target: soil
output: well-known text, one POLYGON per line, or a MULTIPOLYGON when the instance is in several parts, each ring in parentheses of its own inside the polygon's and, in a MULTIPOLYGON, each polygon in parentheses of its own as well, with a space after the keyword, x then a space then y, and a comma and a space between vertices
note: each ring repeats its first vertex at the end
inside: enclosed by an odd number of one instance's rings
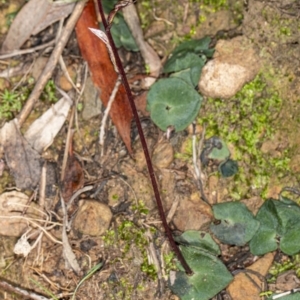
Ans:
MULTIPOLYGON (((102 268, 81 284, 74 299, 177 299, 167 287, 167 272, 175 266, 174 259, 166 263, 171 251, 163 230, 156 207, 154 197, 136 127, 132 124, 133 158, 129 154, 110 120, 105 133, 104 155, 98 143, 101 117, 89 116, 78 109, 76 119, 76 130, 73 137, 74 158, 83 170, 85 186, 93 186, 92 190, 85 191, 75 202, 73 214, 82 206, 79 202, 100 202, 105 209, 109 208, 112 214, 100 229, 94 228, 88 217, 78 223, 84 223, 85 232, 78 224, 68 234, 69 241, 83 273, 77 275, 66 263, 61 245, 44 236, 39 245, 25 258, 12 252, 18 238, 9 236, 0 236, 0 279, 51 298, 50 292, 60 299, 71 299, 76 286, 87 272, 98 263, 103 263, 102 268), (157 277, 154 266, 155 259, 161 268, 157 277), (107 232, 102 233, 103 226, 107 232)), ((299 187, 300 173, 299 163, 300 153, 299 143, 300 109, 299 103, 300 79, 300 53, 299 48, 300 6, 297 0, 268 1, 242 1, 228 0, 228 5, 221 7, 217 5, 218 1, 211 1, 214 5, 204 5, 201 0, 170 0, 146 1, 138 0, 137 6, 143 27, 145 38, 164 61, 173 48, 185 39, 212 36, 212 47, 221 39, 229 40, 241 35, 249 39, 255 47, 260 60, 261 72, 271 90, 277 93, 282 100, 280 111, 270 125, 274 130, 272 137, 261 144, 260 149, 271 156, 288 158, 288 165, 281 175, 269 173, 270 180, 264 191, 247 186, 247 182, 234 182, 217 176, 214 167, 205 171, 204 191, 211 204, 232 201, 231 192, 237 187, 246 191, 241 199, 254 213, 267 197, 277 197, 281 189, 286 186, 299 187)), ((192 159, 188 151, 191 138, 191 128, 174 134, 168 142, 163 134, 151 121, 150 117, 141 114, 141 119, 163 198, 163 204, 170 221, 170 228, 177 234, 189 229, 207 230, 212 218, 211 208, 202 201, 192 171, 192 159)), ((55 185, 54 192, 50 191, 46 198, 48 209, 56 212, 51 216, 56 224, 49 232, 58 240, 62 239, 58 192, 62 160, 68 128, 69 118, 52 144, 42 155, 54 168, 51 185, 55 185)), ((221 258, 231 271, 248 267, 255 260, 247 247, 232 247, 220 245, 222 252, 221 258), (240 257, 240 253, 244 253, 244 260, 235 267, 234 262, 240 257)), ((84 63, 73 35, 63 54, 68 69, 75 79, 83 68, 84 63)), ((7 14, 15 11, 23 5, 25 1, 2 1, 0 5, 0 41, 3 41, 8 29, 7 14)), ((143 62, 140 54, 119 49, 126 70, 130 70, 129 77, 143 73, 143 62)), ((1 72, 10 66, 36 61, 36 55, 28 54, 0 61, 1 72)), ((34 120, 53 104, 47 99, 38 103, 23 127, 22 132, 34 120)), ((14 182, 7 167, 0 180, 0 193, 14 189, 14 182)), ((53 82, 66 92, 72 88, 63 76, 58 65, 53 74, 53 82)), ((0 90, 13 89, 23 75, 12 78, 0 78, 0 90)), ((28 299, 24 296, 0 289, 0 299, 28 299)), ((277 263, 282 264, 292 258, 277 253, 274 258, 277 263)), ((41 33, 49 38, 56 29, 54 24, 41 33)), ((43 39, 39 35, 30 39, 26 46, 30 47, 43 39)), ((280 280, 280 290, 290 290, 290 282, 280 280)), ((212 299, 229 299, 228 291, 224 291, 212 299)), ((138 83, 131 87, 137 96, 143 91, 138 83)), ((234 289, 234 299, 244 299, 234 289)), ((200 114, 210 110, 206 102, 200 114)), ((197 132, 200 137, 203 129, 198 123, 197 132)), ((275 283, 263 289, 276 289, 275 283)), ((247 165, 241 161, 238 166, 246 169, 247 165)), ((101 115, 101 108, 97 103, 97 109, 101 115)), ((274 254, 268 264, 273 263, 274 254)), ((32 197, 33 191, 26 191, 32 197)), ((35 236, 29 241, 33 244, 35 236)), ((1 125, 8 120, 2 119, 1 125)))

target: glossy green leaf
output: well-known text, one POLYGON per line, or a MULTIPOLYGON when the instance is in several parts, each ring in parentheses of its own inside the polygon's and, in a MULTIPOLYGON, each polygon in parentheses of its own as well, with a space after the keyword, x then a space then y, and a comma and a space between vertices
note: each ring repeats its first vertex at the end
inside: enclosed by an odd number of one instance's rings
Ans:
POLYGON ((212 57, 214 50, 209 48, 210 38, 206 37, 199 40, 193 40, 184 42, 177 46, 169 58, 164 66, 163 73, 169 73, 182 71, 187 69, 191 69, 191 81, 195 87, 198 83, 201 71, 207 59, 212 57))
POLYGON ((267 199, 258 212, 256 218, 260 223, 260 227, 257 233, 251 241, 250 244, 250 251, 255 255, 262 255, 268 252, 276 250, 279 242, 279 246, 282 251, 283 252, 289 255, 293 255, 300 252, 300 208, 298 204, 293 201, 286 198, 282 198, 279 200, 267 199))
POLYGON ((214 235, 223 243, 241 246, 245 244, 252 239, 259 227, 259 223, 248 209, 243 203, 239 202, 229 202, 217 204, 213 206, 213 212, 216 219, 222 221, 218 224, 211 224, 210 228, 214 235))
POLYGON ((236 161, 229 159, 224 162, 220 164, 219 169, 222 176, 223 177, 229 177, 235 175, 238 171, 238 165, 236 161))
POLYGON ((132 35, 130 30, 127 25, 122 14, 118 14, 114 17, 113 21, 113 25, 111 28, 111 33, 112 35, 117 48, 124 47, 126 50, 131 51, 139 51, 139 49, 132 35))
MULTIPOLYGON (((221 144, 221 146, 219 147, 213 147, 211 151, 208 155, 208 158, 213 160, 224 161, 228 159, 230 155, 230 152, 225 142, 222 140, 218 138, 218 140, 221 144)), ((214 137, 213 137, 213 138, 217 139, 214 137)))
POLYGON ((300 209, 299 205, 295 202, 289 199, 285 198, 281 198, 280 200, 272 200, 276 209, 276 213, 278 220, 278 224, 277 233, 281 236, 282 236, 291 228, 300 223, 300 209))
MULTIPOLYGON (((181 70, 183 71, 176 72, 170 75, 170 78, 178 78, 183 80, 187 83, 191 85, 193 87, 194 87, 191 76, 191 69, 187 69, 185 70, 181 70)), ((200 77, 200 72, 199 75, 200 77)))
POLYGON ((249 244, 250 250, 251 253, 255 255, 263 255, 269 252, 275 251, 277 249, 278 245, 276 239, 276 232, 274 229, 270 229, 262 227, 260 227, 254 236, 251 240, 249 244))
MULTIPOLYGON (((124 19, 123 15, 120 11, 114 16, 113 21, 113 25, 111 26, 111 30, 110 30, 113 37, 113 39, 117 48, 124 47, 126 50, 131 51, 139 51, 139 49, 135 41, 127 24, 124 19)), ((102 2, 105 13, 108 14, 114 9, 115 4, 117 4, 119 0, 103 0, 102 2)))
POLYGON ((280 247, 281 251, 288 255, 294 255, 300 252, 300 224, 298 224, 293 227, 289 228, 287 231, 282 237, 280 241, 280 247))
POLYGON ((207 232, 194 230, 189 230, 178 236, 174 237, 175 241, 184 246, 184 245, 188 245, 192 247, 198 248, 199 250, 203 250, 207 251, 212 254, 216 255, 220 255, 220 251, 219 247, 209 234, 207 232))
POLYGON ((152 86, 147 96, 147 109, 150 113, 150 116, 153 122, 162 130, 166 131, 169 126, 174 126, 176 131, 180 131, 183 130, 194 120, 198 113, 202 102, 202 97, 187 83, 185 81, 178 78, 169 78, 167 79, 161 79, 154 84, 152 86))
MULTIPOLYGON (((202 53, 207 56, 207 57, 211 57, 205 54, 205 51, 209 50, 213 50, 208 48, 211 41, 210 37, 204 37, 204 38, 196 40, 185 41, 177 46, 172 53, 172 57, 174 56, 178 56, 183 53, 189 52, 193 52, 197 54, 202 54, 202 53)), ((211 55, 211 51, 207 54, 211 55)))
POLYGON ((198 66, 187 69, 177 72, 171 74, 170 76, 171 78, 174 77, 179 78, 183 80, 189 84, 193 87, 195 87, 197 86, 199 82, 202 69, 204 65, 203 63, 203 66, 198 66))
POLYGON ((214 256, 204 251, 200 251, 192 247, 182 246, 180 248, 184 257, 194 273, 192 276, 187 276, 183 270, 177 272, 171 271, 169 279, 169 285, 171 290, 180 297, 181 300, 186 300, 197 299, 206 300, 210 299, 217 294, 231 282, 232 276, 222 262, 214 256))
POLYGON ((108 14, 114 9, 115 4, 117 4, 118 0, 102 0, 102 3, 105 13, 108 14))
POLYGON ((164 67, 164 73, 178 72, 179 71, 192 68, 193 67, 198 67, 198 69, 202 69, 206 61, 206 57, 200 57, 196 54, 191 52, 187 52, 180 56, 167 61, 164 67))

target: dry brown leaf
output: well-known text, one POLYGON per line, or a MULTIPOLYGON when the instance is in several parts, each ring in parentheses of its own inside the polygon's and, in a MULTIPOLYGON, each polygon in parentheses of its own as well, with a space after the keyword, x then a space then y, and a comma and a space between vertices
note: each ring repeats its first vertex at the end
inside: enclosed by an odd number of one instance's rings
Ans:
POLYGON ((72 147, 72 143, 71 141, 70 145, 68 158, 63 180, 62 183, 62 195, 65 202, 67 203, 74 193, 84 186, 84 173, 81 164, 74 154, 73 151, 72 147))
POLYGON ((42 165, 41 162, 41 158, 38 152, 31 147, 31 146, 21 134, 18 127, 18 121, 15 119, 4 125, 0 132, 0 154, 4 155, 7 164, 13 177, 14 177, 17 188, 22 189, 35 189, 38 183, 39 183, 42 165))
MULTIPOLYGON (((114 67, 109 56, 106 45, 88 29, 93 28, 97 29, 98 25, 97 18, 93 1, 89 1, 77 23, 76 28, 76 33, 79 46, 83 57, 88 63, 92 75, 92 79, 95 85, 100 91, 100 99, 106 107, 115 84, 117 79, 117 74, 114 69, 114 67)), ((121 84, 110 111, 110 116, 129 152, 132 153, 130 136, 132 113, 128 99, 123 86, 121 84)))
POLYGON ((57 6, 54 2, 46 0, 32 0, 25 4, 14 20, 11 26, 3 44, 2 43, 1 53, 6 53, 11 51, 20 49, 20 48, 30 36, 36 34, 48 26, 62 18, 67 17, 72 11, 74 7, 75 3, 57 6))

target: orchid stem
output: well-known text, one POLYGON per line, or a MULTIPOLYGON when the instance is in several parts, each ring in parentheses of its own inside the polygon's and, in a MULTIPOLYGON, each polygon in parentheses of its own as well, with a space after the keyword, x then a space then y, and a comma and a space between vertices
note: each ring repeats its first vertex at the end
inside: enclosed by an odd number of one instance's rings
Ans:
POLYGON ((177 258, 188 275, 192 275, 193 272, 187 263, 182 254, 178 246, 175 242, 171 231, 167 223, 157 182, 155 176, 153 167, 146 141, 138 114, 131 91, 127 78, 115 45, 110 31, 110 25, 108 24, 104 14, 104 12, 101 0, 97 0, 98 2, 98 6, 103 25, 106 31, 107 36, 112 49, 116 64, 124 86, 131 108, 136 124, 141 142, 148 169, 157 205, 160 217, 168 239, 171 246, 176 255, 177 258))

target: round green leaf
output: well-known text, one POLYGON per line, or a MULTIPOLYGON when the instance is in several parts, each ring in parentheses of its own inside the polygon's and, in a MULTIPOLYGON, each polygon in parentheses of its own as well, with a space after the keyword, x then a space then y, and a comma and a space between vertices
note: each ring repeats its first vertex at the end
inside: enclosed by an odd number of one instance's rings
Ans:
POLYGON ((212 254, 216 255, 220 255, 220 251, 219 247, 215 241, 212 238, 209 233, 202 231, 193 230, 189 230, 178 236, 174 237, 175 241, 181 244, 186 246, 186 245, 194 247, 200 250, 208 251, 212 254))
POLYGON ((224 177, 229 177, 235 175, 238 171, 238 165, 236 161, 229 159, 228 160, 221 164, 219 167, 221 174, 224 177))
POLYGON ((213 138, 221 143, 221 146, 219 147, 213 147, 211 152, 209 153, 208 157, 213 160, 224 161, 228 159, 230 155, 230 152, 225 142, 222 140, 218 138, 214 137, 212 137, 213 140, 213 138))
POLYGON ((184 257, 194 273, 192 276, 188 276, 182 271, 170 273, 169 282, 170 289, 179 296, 181 300, 187 300, 196 299, 207 300, 212 298, 228 285, 232 279, 232 276, 223 263, 214 256, 202 251, 198 251, 192 247, 188 247, 182 246, 181 249, 184 257))
POLYGON ((251 253, 255 255, 263 255, 269 252, 271 252, 277 249, 278 245, 276 239, 276 231, 273 229, 261 227, 259 229, 251 240, 249 244, 250 250, 251 253))
POLYGON ((206 57, 200 57, 196 54, 191 52, 188 52, 183 55, 179 57, 175 56, 172 56, 167 62, 164 67, 164 73, 178 72, 179 71, 191 68, 195 66, 196 66, 201 70, 204 65, 206 61, 206 57))
POLYGON ((191 70, 189 69, 188 69, 174 73, 170 75, 170 78, 178 78, 183 80, 187 83, 191 85, 193 87, 192 79, 191 78, 191 70))
POLYGON ((281 238, 280 243, 280 248, 282 251, 283 252, 288 255, 294 255, 300 252, 300 229, 298 224, 296 227, 290 228, 289 229, 283 237, 281 238))
POLYGON ((197 115, 201 106, 202 98, 188 83, 178 78, 170 78, 166 79, 161 79, 152 86, 147 97, 147 109, 150 113, 150 116, 154 123, 162 130, 166 131, 169 126, 174 126, 176 131, 184 130, 195 118, 197 115))
POLYGON ((224 243, 229 244, 241 246, 245 244, 252 239, 259 227, 259 223, 248 209, 243 203, 239 202, 229 202, 217 204, 213 206, 213 212, 216 219, 221 221, 218 225, 211 224, 210 228, 215 236, 224 243))

